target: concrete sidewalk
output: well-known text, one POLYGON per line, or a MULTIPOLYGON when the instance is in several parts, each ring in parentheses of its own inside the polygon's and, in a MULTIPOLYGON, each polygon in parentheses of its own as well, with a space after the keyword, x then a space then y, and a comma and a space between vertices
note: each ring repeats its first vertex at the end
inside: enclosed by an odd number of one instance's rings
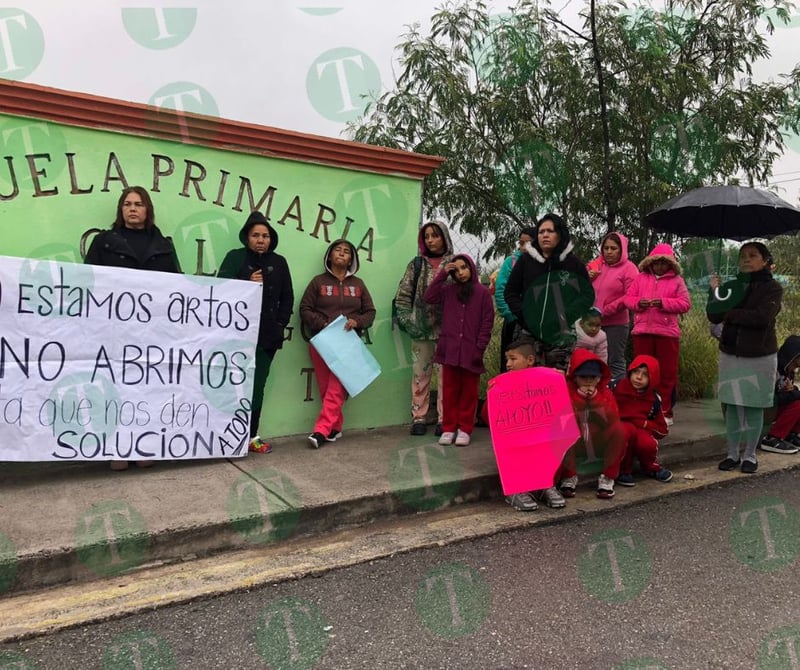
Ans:
MULTIPOLYGON (((275 439, 272 454, 255 454, 233 461, 163 462, 153 468, 111 472, 106 463, 49 463, 3 464, 0 479, 0 595, 54 585, 120 575, 136 569, 269 544, 478 500, 496 500, 502 497, 488 430, 477 428, 469 448, 440 447, 431 431, 426 437, 410 437, 407 426, 362 431, 345 432, 342 439, 319 450, 310 449, 305 435, 275 439)), ((723 423, 716 400, 680 403, 671 435, 662 442, 661 462, 682 474, 681 464, 724 455, 723 423)), ((514 513, 504 503, 498 503, 498 514, 514 513)), ((619 487, 616 500, 623 499, 630 489, 619 487)))

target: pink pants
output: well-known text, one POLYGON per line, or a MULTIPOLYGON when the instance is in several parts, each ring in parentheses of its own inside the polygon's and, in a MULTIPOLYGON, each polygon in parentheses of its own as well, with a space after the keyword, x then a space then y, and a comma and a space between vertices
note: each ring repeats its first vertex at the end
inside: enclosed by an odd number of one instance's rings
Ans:
POLYGON ((454 432, 458 429, 471 435, 474 428, 477 407, 480 375, 455 366, 442 365, 443 414, 442 427, 443 432, 454 432))
POLYGON ((660 383, 656 390, 661 395, 663 412, 666 418, 673 418, 673 394, 677 393, 679 357, 679 338, 645 334, 634 334, 633 339, 633 349, 634 357, 641 355, 650 355, 657 359, 660 365, 660 383))
POLYGON ((413 340, 412 345, 413 373, 411 382, 412 396, 411 412, 413 421, 424 421, 428 413, 430 396, 430 387, 434 368, 438 368, 437 419, 438 424, 443 422, 442 380, 441 365, 432 363, 436 346, 436 341, 418 340, 413 340))
POLYGON ((309 344, 309 349, 314 369, 321 400, 321 409, 312 431, 328 436, 333 430, 338 431, 342 429, 344 420, 342 408, 347 397, 347 392, 339 380, 332 372, 313 346, 309 344))

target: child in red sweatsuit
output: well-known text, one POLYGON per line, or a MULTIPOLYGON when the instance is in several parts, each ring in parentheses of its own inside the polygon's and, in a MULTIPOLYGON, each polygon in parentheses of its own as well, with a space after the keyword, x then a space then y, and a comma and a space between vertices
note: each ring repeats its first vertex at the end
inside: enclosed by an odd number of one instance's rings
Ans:
POLYGON ((564 497, 574 497, 577 484, 576 450, 585 451, 590 464, 602 452, 603 469, 599 477, 597 492, 599 498, 608 499, 614 497, 614 482, 618 475, 624 453, 625 435, 614 396, 608 387, 610 376, 609 368, 598 356, 588 350, 579 348, 574 351, 571 357, 567 373, 567 383, 581 437, 566 454, 557 477, 560 481, 559 488, 564 497))
POLYGON ((635 486, 635 481, 632 472, 634 455, 638 458, 641 473, 662 482, 669 482, 672 478, 672 472, 660 466, 657 459, 658 453, 658 440, 666 436, 669 430, 662 409, 661 399, 656 390, 660 380, 660 367, 657 359, 648 355, 640 355, 635 357, 627 369, 627 376, 612 382, 611 386, 617 403, 626 437, 626 448, 617 482, 624 486, 635 486))

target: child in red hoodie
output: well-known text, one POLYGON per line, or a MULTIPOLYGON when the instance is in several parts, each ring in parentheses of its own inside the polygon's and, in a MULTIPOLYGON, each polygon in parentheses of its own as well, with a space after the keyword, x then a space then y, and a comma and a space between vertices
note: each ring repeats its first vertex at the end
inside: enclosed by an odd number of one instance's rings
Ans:
POLYGON ((624 452, 625 435, 614 396, 608 387, 610 376, 609 368, 597 355, 585 349, 578 348, 572 353, 567 374, 567 383, 581 437, 566 454, 556 480, 560 481, 559 488, 564 497, 574 497, 577 481, 576 451, 585 451, 588 464, 599 460, 602 453, 603 468, 598 480, 597 497, 607 499, 614 497, 614 482, 618 475, 624 452))
POLYGON ((671 471, 659 465, 657 458, 658 454, 658 440, 668 435, 668 426, 662 410, 661 398, 656 390, 660 380, 660 367, 657 359, 647 355, 640 355, 635 357, 627 369, 627 376, 614 381, 611 386, 616 399, 626 437, 626 448, 617 482, 624 486, 635 486, 635 481, 632 472, 634 455, 638 458, 641 472, 661 482, 669 482, 673 476, 671 471))

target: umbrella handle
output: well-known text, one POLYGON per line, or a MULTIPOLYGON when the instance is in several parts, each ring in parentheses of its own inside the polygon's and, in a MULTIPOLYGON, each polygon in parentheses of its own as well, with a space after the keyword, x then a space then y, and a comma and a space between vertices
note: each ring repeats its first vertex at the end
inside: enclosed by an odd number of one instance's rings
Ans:
POLYGON ((719 301, 724 301, 731 297, 732 291, 731 289, 726 289, 726 293, 725 297, 721 297, 720 292, 720 288, 722 287, 718 287, 714 289, 714 294, 715 298, 719 301))

